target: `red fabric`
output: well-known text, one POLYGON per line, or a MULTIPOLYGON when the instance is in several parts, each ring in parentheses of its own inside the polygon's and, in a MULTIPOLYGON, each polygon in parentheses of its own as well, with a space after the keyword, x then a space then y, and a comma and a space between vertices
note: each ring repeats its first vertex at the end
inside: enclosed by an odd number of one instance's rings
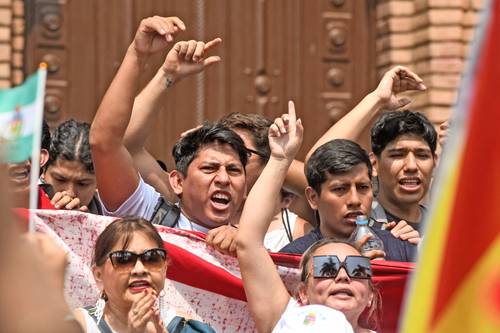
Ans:
MULTIPOLYGON (((200 313, 212 313, 214 305, 219 309, 216 315, 216 321, 208 315, 203 319, 212 324, 234 320, 235 313, 240 313, 236 308, 238 304, 225 305, 224 297, 244 302, 245 296, 236 259, 219 253, 206 246, 203 234, 157 226, 158 230, 164 241, 168 252, 169 262, 167 273, 168 279, 193 288, 193 294, 184 294, 190 309, 194 309, 200 313), (210 302, 206 303, 200 302, 200 298, 208 297, 203 291, 210 291, 210 302), (220 299, 214 299, 214 295, 221 295, 220 299), (195 295, 196 299, 191 299, 189 295, 195 295)), ((98 235, 112 219, 105 217, 73 211, 57 210, 53 211, 35 211, 35 219, 37 230, 57 236, 59 241, 64 243, 70 251, 69 283, 66 287, 72 304, 79 306, 92 304, 92 298, 98 295, 93 286, 93 280, 88 269, 93 246, 98 235)), ((413 268, 413 264, 382 261, 371 261, 374 274, 373 279, 382 296, 382 313, 379 332, 395 332, 407 279, 413 268)), ((292 279, 298 282, 298 266, 301 256, 284 254, 270 254, 276 264, 280 266, 279 270, 286 283, 292 279)), ((27 217, 26 210, 19 210, 20 215, 27 217)), ((240 331, 249 332, 248 328, 240 331)))
MULTIPOLYGON (((24 208, 17 208, 13 209, 18 217, 18 224, 22 231, 27 232, 28 230, 29 210, 24 208)), ((52 204, 49 197, 41 187, 39 187, 38 205, 38 209, 57 210, 52 204)))
POLYGON ((167 278, 201 289, 206 290, 229 297, 245 301, 246 299, 241 280, 223 269, 215 266, 203 260, 199 260, 198 256, 187 251, 173 244, 165 242, 165 246, 168 252, 170 263, 167 273, 167 278))
MULTIPOLYGON (((167 278, 198 288, 211 291, 226 296, 242 300, 246 300, 241 280, 228 272, 207 262, 171 243, 165 243, 172 263, 169 267, 167 278)), ((380 332, 396 332, 404 293, 409 274, 414 269, 414 264, 410 263, 393 262, 376 260, 371 262, 374 275, 373 280, 381 295, 382 301, 382 311, 380 321, 380 332)), ((298 268, 301 256, 296 255, 272 253, 271 256, 277 265, 294 268, 298 268)))
POLYGON ((38 209, 50 209, 54 210, 56 209, 52 204, 49 197, 48 196, 43 189, 39 187, 38 205, 38 209))
POLYGON ((500 233, 500 207, 498 203, 500 196, 500 155, 496 147, 500 147, 500 132, 497 127, 500 121, 499 105, 498 82, 500 75, 500 45, 498 41, 500 32, 500 1, 495 1, 489 11, 490 21, 485 34, 473 81, 473 88, 469 108, 468 131, 461 166, 454 204, 451 213, 451 227, 453 232, 448 233, 444 250, 444 257, 438 282, 435 309, 433 315, 433 324, 437 323, 443 310, 447 308, 456 290, 461 287, 464 277, 468 276, 475 266, 478 260, 491 245, 500 233))

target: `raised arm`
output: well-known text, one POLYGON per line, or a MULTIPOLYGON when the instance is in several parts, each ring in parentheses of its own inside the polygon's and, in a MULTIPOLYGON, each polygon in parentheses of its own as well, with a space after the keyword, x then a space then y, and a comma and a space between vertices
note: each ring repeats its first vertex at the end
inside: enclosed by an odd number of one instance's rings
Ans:
POLYGON ((124 134, 130 120, 134 99, 137 93, 139 77, 149 56, 157 51, 164 50, 173 40, 173 35, 179 31, 185 29, 183 22, 175 17, 166 18, 156 16, 142 20, 135 36, 134 40, 128 48, 123 61, 116 75, 106 93, 98 109, 91 127, 90 140, 99 194, 106 208, 112 211, 117 209, 134 192, 138 185, 139 177, 130 154, 124 144, 124 134))
POLYGON ((414 90, 425 90, 426 88, 421 78, 417 75, 406 68, 401 66, 397 66, 385 73, 376 89, 363 98, 359 104, 336 123, 315 143, 306 156, 306 161, 319 146, 331 140, 339 138, 352 140, 358 143, 367 151, 371 151, 370 143, 369 132, 373 124, 383 110, 394 110, 402 107, 411 102, 408 98, 398 98, 397 94, 407 91, 414 90))
POLYGON ((298 160, 294 160, 291 164, 288 170, 284 183, 283 187, 290 192, 294 193, 296 197, 293 201, 290 207, 293 212, 303 219, 303 222, 307 222, 314 226, 316 223, 314 214, 314 210, 312 210, 305 196, 305 189, 307 186, 307 180, 304 171, 304 162, 298 160))
POLYGON ((165 59, 164 63, 153 78, 135 99, 130 122, 125 133, 125 146, 131 154, 135 164, 144 180, 152 186, 165 197, 174 202, 177 198, 169 186, 167 173, 161 169, 153 156, 146 150, 145 145, 147 139, 151 133, 159 112, 163 112, 164 98, 177 82, 188 76, 198 73, 213 64, 220 62, 220 57, 216 56, 206 57, 207 52, 219 45, 222 41, 219 37, 207 43, 195 40, 179 42, 170 50, 165 59))
POLYGON ((303 135, 303 128, 300 120, 296 120, 294 105, 290 100, 288 107, 289 111, 287 118, 277 118, 270 128, 269 133, 269 142, 271 150, 271 156, 266 166, 255 184, 252 188, 245 203, 240 221, 237 239, 237 253, 249 308, 259 332, 270 332, 276 324, 284 311, 290 299, 290 296, 281 279, 273 262, 263 244, 264 237, 267 231, 275 210, 275 198, 278 196, 288 169, 300 147, 303 135))

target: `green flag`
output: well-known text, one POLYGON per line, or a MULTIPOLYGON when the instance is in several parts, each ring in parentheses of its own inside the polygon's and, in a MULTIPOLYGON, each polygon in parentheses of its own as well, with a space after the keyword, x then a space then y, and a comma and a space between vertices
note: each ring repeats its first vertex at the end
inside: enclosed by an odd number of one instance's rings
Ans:
POLYGON ((29 159, 33 150, 33 146, 36 135, 40 135, 41 123, 41 116, 43 113, 43 106, 46 70, 41 68, 37 73, 29 77, 23 84, 11 89, 0 90, 0 157, 2 161, 10 163, 18 163, 29 159))

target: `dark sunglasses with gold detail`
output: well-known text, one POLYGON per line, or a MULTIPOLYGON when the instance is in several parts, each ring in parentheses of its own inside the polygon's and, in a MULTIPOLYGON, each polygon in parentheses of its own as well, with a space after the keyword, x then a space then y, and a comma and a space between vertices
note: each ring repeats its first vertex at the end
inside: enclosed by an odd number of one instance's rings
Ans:
POLYGON ((132 270, 136 264, 138 258, 147 270, 157 271, 163 269, 165 265, 167 254, 165 249, 158 248, 154 248, 145 251, 140 254, 125 250, 116 251, 109 253, 109 257, 112 264, 115 269, 120 270, 132 270))

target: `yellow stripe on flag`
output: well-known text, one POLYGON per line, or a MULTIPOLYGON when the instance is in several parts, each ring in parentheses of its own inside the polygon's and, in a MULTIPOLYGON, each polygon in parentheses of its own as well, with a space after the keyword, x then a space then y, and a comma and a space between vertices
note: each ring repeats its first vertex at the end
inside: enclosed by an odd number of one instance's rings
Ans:
POLYGON ((500 332, 500 234, 486 253, 479 258, 476 265, 465 279, 449 303, 440 319, 439 317, 435 329, 431 331, 439 332, 471 332, 475 333, 500 332))
POLYGON ((401 332, 416 333, 428 332, 430 320, 433 312, 434 302, 437 285, 437 280, 440 274, 440 268, 443 256, 443 250, 446 244, 446 237, 450 224, 450 212, 453 207, 455 193, 458 182, 459 168, 461 158, 457 157, 454 159, 458 162, 453 164, 453 169, 442 178, 440 196, 435 198, 435 209, 431 209, 432 215, 428 217, 428 221, 431 225, 427 228, 423 246, 419 259, 420 262, 425 262, 425 266, 423 265, 418 266, 413 278, 412 284, 411 297, 408 302, 405 312, 405 316, 401 328, 401 332))

